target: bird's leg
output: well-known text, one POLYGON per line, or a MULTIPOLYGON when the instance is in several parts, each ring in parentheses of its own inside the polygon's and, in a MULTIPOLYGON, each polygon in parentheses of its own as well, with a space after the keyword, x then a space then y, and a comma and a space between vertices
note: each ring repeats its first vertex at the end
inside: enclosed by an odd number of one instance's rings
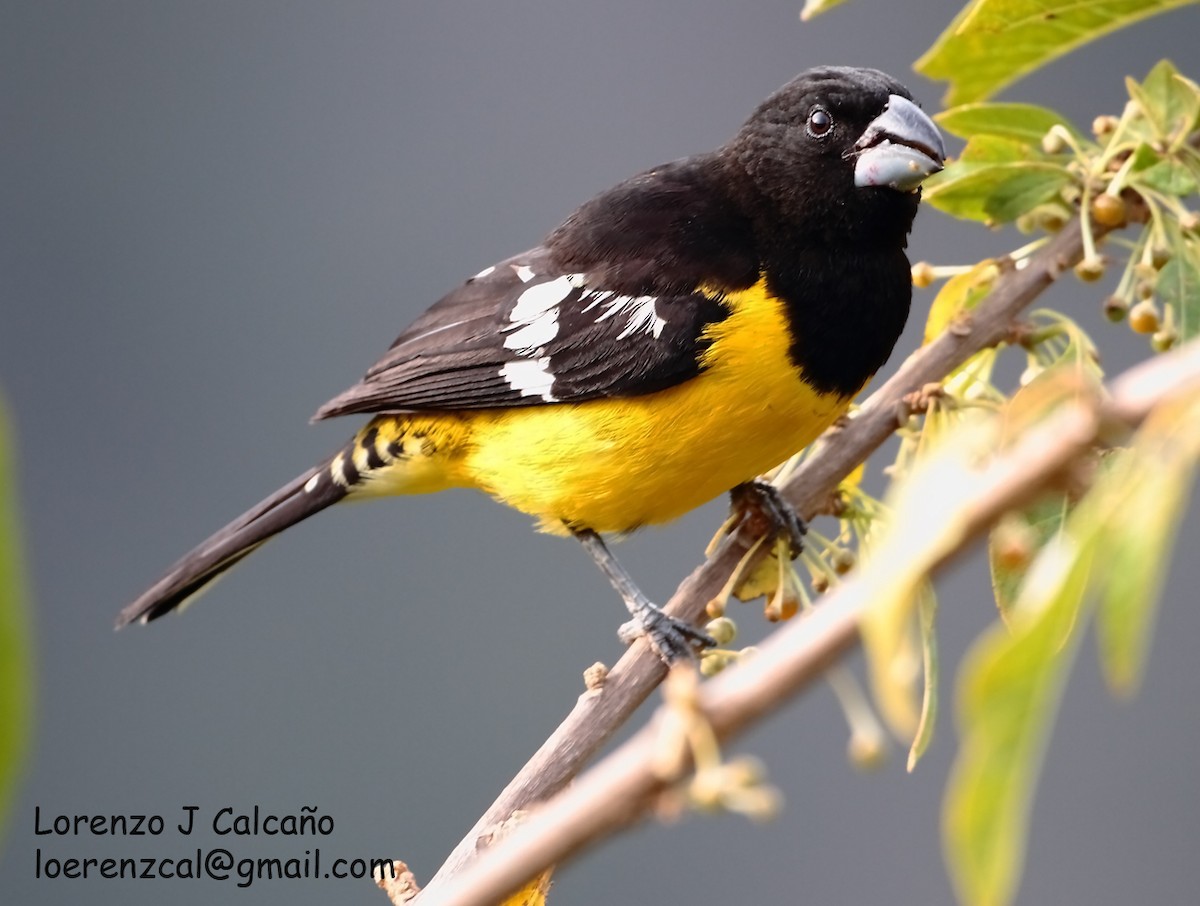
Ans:
POLYGON ((775 486, 767 482, 756 480, 737 485, 730 492, 732 513, 737 517, 734 526, 760 519, 765 524, 756 534, 787 539, 790 544, 792 558, 798 556, 803 548, 803 538, 807 530, 806 524, 796 511, 780 494, 775 486))
POLYGON ((570 528, 572 532, 621 596, 633 619, 621 626, 617 634, 627 644, 643 634, 659 657, 669 665, 694 658, 697 650, 715 646, 716 642, 708 634, 685 622, 667 614, 651 602, 637 586, 630 575, 611 553, 599 535, 594 530, 570 528))

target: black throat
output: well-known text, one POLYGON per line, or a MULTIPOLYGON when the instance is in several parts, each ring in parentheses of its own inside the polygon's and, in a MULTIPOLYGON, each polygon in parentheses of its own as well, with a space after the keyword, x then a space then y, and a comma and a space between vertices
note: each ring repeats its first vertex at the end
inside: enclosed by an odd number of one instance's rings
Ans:
POLYGON ((802 175, 765 184, 747 172, 735 154, 723 157, 732 198, 751 223, 755 256, 770 293, 784 302, 790 333, 789 355, 808 383, 820 392, 853 397, 887 360, 905 326, 911 303, 911 276, 905 248, 919 201, 918 193, 901 193, 885 188, 857 188, 849 172, 836 171, 808 178, 802 175))
POLYGON ((783 243, 784 252, 764 260, 767 289, 785 303, 791 335, 789 351, 792 362, 801 370, 804 380, 820 392, 854 396, 888 359, 905 325, 911 304, 910 265, 902 248, 803 245, 783 243))

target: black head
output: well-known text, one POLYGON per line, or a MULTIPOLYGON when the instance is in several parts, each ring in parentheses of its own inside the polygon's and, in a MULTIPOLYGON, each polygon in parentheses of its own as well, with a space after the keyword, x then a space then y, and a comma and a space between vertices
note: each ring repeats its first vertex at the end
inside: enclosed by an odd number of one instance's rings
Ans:
POLYGON ((740 175, 751 196, 748 213, 766 230, 780 229, 810 237, 810 241, 903 244, 918 206, 920 181, 941 168, 944 154, 941 137, 931 120, 919 110, 905 86, 877 69, 825 67, 804 72, 765 100, 722 152, 726 160, 740 175))

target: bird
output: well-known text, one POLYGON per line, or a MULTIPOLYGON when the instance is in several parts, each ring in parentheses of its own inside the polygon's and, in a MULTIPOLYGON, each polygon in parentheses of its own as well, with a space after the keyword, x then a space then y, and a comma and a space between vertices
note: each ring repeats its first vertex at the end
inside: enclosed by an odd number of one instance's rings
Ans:
POLYGON ((703 630, 666 614, 643 594, 602 539, 671 520, 730 490, 737 499, 760 499, 772 513, 780 502, 756 478, 810 443, 839 417, 891 354, 908 317, 912 290, 906 248, 925 178, 941 169, 946 155, 940 131, 899 81, 876 69, 829 66, 805 70, 764 100, 729 141, 717 149, 665 163, 622 182, 584 203, 535 247, 481 270, 435 303, 406 328, 359 382, 320 407, 313 420, 352 415, 371 417, 336 454, 303 473, 186 554, 117 616, 117 628, 176 610, 279 532, 341 501, 471 487, 533 517, 541 531, 578 538, 621 596, 631 617, 619 632, 627 642, 641 634, 667 664, 691 657, 712 641, 703 630))

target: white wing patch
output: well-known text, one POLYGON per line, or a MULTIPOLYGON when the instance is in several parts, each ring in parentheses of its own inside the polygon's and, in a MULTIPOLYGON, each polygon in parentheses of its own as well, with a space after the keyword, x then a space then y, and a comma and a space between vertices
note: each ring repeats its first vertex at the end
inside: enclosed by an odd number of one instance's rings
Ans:
POLYGON ((545 403, 558 401, 551 391, 554 377, 549 370, 550 356, 544 356, 537 359, 508 362, 498 372, 507 385, 522 396, 539 396, 545 403))
MULTIPOLYGON (((556 339, 561 327, 559 318, 564 303, 586 286, 586 275, 576 273, 563 275, 522 288, 508 316, 508 322, 502 329, 505 334, 503 346, 523 358, 503 364, 498 373, 510 388, 524 397, 537 397, 546 402, 557 402, 552 390, 554 376, 550 369, 551 357, 543 354, 546 346, 556 339)), ((658 339, 667 323, 656 311, 657 297, 620 295, 611 291, 597 291, 582 295, 583 312, 592 312, 596 323, 612 318, 625 320, 617 339, 624 339, 638 333, 648 334, 658 339)), ((513 267, 518 278, 527 285, 537 276, 527 265, 513 267)))
POLYGON ((504 329, 507 335, 504 341, 505 348, 524 353, 536 350, 555 338, 558 332, 558 306, 574 289, 569 276, 564 276, 551 281, 535 285, 523 291, 517 300, 509 316, 509 323, 504 329))
POLYGON ((601 292, 595 294, 583 311, 587 311, 599 305, 605 310, 595 319, 599 322, 620 314, 629 317, 624 328, 617 339, 624 339, 639 331, 651 333, 654 338, 659 338, 666 324, 665 320, 656 311, 657 296, 620 296, 610 292, 601 292))

